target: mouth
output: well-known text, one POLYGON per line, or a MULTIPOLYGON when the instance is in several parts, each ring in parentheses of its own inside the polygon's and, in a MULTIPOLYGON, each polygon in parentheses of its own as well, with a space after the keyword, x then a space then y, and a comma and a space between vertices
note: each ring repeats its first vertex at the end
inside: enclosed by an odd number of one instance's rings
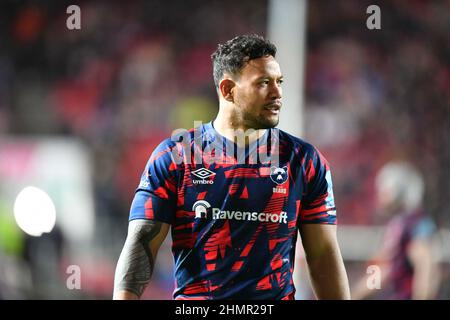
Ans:
POLYGON ((265 106, 264 105, 264 110, 270 112, 271 114, 278 115, 280 111, 281 107, 281 103, 272 103, 265 106))

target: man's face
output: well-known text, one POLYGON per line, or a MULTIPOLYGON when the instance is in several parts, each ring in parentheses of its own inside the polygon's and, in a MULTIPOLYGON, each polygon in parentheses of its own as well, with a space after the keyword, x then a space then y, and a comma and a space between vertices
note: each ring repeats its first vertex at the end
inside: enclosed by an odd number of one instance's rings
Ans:
POLYGON ((388 217, 393 215, 397 213, 402 209, 400 204, 395 195, 395 191, 393 187, 385 184, 386 185, 380 185, 376 186, 376 208, 379 215, 388 217))
POLYGON ((263 129, 275 127, 279 121, 279 114, 281 106, 282 90, 281 86, 282 80, 282 76, 279 65, 273 56, 269 56, 264 57, 251 60, 244 66, 236 80, 236 84, 234 88, 234 103, 237 107, 238 116, 246 128, 263 129))

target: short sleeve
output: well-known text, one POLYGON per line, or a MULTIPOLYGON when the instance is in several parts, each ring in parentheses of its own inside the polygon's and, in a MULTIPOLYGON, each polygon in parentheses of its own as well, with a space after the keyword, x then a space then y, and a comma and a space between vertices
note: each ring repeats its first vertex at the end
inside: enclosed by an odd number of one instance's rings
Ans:
POLYGON ((177 182, 177 166, 172 160, 172 150, 175 148, 175 144, 169 140, 165 140, 154 150, 147 163, 143 172, 132 203, 130 211, 129 220, 140 219, 156 220, 170 224, 172 223, 175 215, 176 206, 177 182))
POLYGON ((305 155, 305 159, 303 167, 304 177, 304 191, 302 195, 301 204, 298 223, 323 224, 337 224, 336 210, 333 190, 332 177, 330 167, 327 161, 319 151, 313 147, 311 147, 311 152, 305 155))
POLYGON ((411 237, 414 239, 430 239, 433 235, 437 228, 431 218, 427 217, 422 217, 418 222, 413 228, 411 233, 411 237))

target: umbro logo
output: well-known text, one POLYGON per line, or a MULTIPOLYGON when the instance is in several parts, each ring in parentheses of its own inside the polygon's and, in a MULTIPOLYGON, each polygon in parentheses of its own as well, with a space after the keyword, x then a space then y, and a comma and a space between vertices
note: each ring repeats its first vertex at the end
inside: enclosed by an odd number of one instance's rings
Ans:
POLYGON ((205 168, 201 168, 201 169, 196 170, 192 172, 191 173, 195 176, 202 179, 206 179, 207 178, 215 175, 217 173, 212 172, 212 171, 205 168))
POLYGON ((201 168, 197 170, 191 172, 195 177, 200 178, 200 180, 194 179, 192 180, 194 184, 213 184, 214 181, 208 178, 215 176, 217 174, 212 171, 205 168, 201 168))

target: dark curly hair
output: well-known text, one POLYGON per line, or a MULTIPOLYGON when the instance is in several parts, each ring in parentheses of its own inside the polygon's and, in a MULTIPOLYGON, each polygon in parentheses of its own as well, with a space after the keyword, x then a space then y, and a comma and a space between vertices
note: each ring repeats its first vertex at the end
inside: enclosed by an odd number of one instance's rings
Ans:
POLYGON ((236 76, 248 61, 270 55, 271 56, 275 57, 277 49, 276 49, 275 45, 258 35, 241 35, 230 40, 223 44, 219 44, 217 49, 211 56, 213 63, 213 75, 215 84, 218 89, 219 83, 225 72, 229 73, 236 76))

